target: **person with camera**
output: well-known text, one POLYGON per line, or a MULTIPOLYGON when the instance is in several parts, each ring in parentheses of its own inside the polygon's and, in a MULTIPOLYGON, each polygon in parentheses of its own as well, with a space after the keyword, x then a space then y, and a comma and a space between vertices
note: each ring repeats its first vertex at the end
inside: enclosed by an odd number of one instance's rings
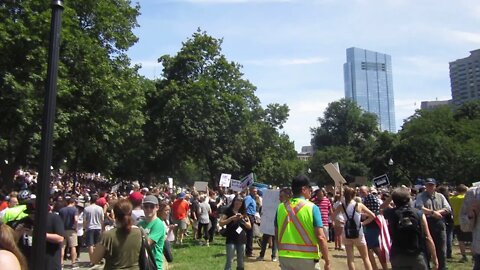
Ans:
POLYGON ((246 231, 251 229, 252 225, 246 213, 246 210, 243 198, 239 195, 235 195, 233 201, 222 215, 219 222, 220 226, 226 226, 226 251, 227 255, 224 270, 231 270, 233 259, 236 251, 237 257, 237 270, 244 270, 244 262, 246 243, 247 240, 246 231))

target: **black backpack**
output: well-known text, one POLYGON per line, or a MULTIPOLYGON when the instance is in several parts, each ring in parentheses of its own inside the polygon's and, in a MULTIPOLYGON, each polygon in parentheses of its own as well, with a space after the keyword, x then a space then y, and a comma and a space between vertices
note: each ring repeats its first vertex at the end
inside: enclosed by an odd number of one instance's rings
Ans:
POLYGON ((345 236, 348 239, 355 239, 359 237, 360 227, 356 223, 354 219, 355 214, 358 203, 356 203, 353 210, 352 215, 349 217, 346 210, 345 206, 342 204, 343 209, 347 218, 347 219, 344 226, 345 236))
POLYGON ((392 249, 394 249, 394 252, 409 255, 414 255, 418 254, 422 251, 424 246, 423 239, 423 232, 421 226, 421 213, 415 209, 414 209, 409 206, 399 208, 395 209, 395 215, 390 226, 392 238, 392 249))

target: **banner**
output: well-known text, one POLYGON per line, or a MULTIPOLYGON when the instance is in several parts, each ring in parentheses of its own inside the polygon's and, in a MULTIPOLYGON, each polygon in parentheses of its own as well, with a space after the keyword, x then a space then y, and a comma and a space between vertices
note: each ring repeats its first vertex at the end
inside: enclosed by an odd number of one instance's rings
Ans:
POLYGON ((260 229, 263 234, 274 235, 275 231, 274 225, 277 208, 280 203, 279 198, 279 190, 265 189, 267 190, 263 190, 263 194, 261 220, 260 229))
POLYGON ((241 181, 237 180, 231 179, 231 189, 236 192, 241 192, 243 189, 241 185, 241 181))
POLYGON ((222 173, 220 178, 219 185, 221 187, 230 187, 231 174, 226 174, 222 173))
POLYGON ((111 189, 112 192, 117 192, 118 188, 119 189, 122 184, 121 182, 119 183, 118 183, 112 186, 111 189))
POLYGON ((253 173, 251 173, 249 174, 240 180, 241 181, 241 185, 242 189, 248 188, 249 187, 253 184, 255 179, 255 174, 253 173))

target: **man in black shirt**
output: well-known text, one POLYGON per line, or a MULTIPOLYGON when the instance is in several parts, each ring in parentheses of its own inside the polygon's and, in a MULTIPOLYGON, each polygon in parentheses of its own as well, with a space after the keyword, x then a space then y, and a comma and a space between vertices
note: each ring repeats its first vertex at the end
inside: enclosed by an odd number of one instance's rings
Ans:
MULTIPOLYGON (((54 270, 62 270, 61 259, 61 249, 65 233, 62 219, 57 215, 50 211, 47 215, 46 234, 46 246, 45 269, 54 270)), ((19 242, 20 248, 28 260, 29 269, 35 269, 33 264, 34 260, 32 250, 32 239, 33 225, 35 218, 35 199, 32 199, 27 202, 27 207, 25 211, 29 216, 26 218, 24 223, 16 227, 16 232, 21 235, 19 242)))

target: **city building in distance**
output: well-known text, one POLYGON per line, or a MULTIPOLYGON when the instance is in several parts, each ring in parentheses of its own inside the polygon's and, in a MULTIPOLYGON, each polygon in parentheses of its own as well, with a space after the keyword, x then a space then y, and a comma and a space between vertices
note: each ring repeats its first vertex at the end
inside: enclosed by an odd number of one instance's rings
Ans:
POLYGON ((434 101, 422 101, 421 104, 421 109, 424 110, 429 110, 434 109, 441 106, 446 106, 451 104, 451 100, 436 100, 434 101))
POLYGON ((392 132, 396 131, 394 103, 394 97, 392 77, 392 71, 391 56, 389 55, 363 49, 353 47, 346 49, 347 61, 344 65, 345 98, 355 101, 359 107, 366 111, 377 115, 380 129, 392 132))
POLYGON ((468 57, 454 61, 449 63, 450 69, 450 73, 452 97, 452 101, 454 105, 458 106, 468 101, 474 100, 480 98, 480 49, 478 49, 470 52, 471 55, 468 57))

